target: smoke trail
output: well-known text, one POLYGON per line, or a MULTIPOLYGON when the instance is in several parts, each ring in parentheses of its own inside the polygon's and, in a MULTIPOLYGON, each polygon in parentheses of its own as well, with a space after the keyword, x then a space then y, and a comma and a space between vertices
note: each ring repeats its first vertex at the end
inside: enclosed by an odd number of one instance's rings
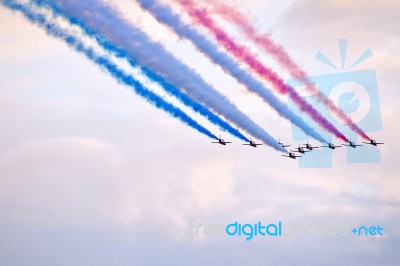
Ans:
MULTIPOLYGON (((177 87, 170 83, 169 83, 162 77, 148 68, 139 66, 137 62, 129 56, 126 52, 112 44, 104 39, 98 40, 98 42, 104 49, 119 58, 127 59, 131 66, 137 68, 148 77, 148 78, 157 83, 168 93, 174 96, 184 104, 189 107, 196 112, 200 114, 206 118, 212 123, 218 126, 222 129, 230 133, 235 136, 244 141, 249 141, 249 139, 239 132, 239 130, 233 127, 228 123, 212 112, 208 108, 192 99, 186 94, 180 91, 177 87)), ((95 38, 97 36, 90 32, 88 32, 87 36, 95 38)), ((57 12, 53 12, 54 15, 59 15, 57 12)), ((35 3, 37 1, 31 1, 35 3)))
POLYGON ((36 3, 49 7, 67 19, 72 23, 79 26, 86 31, 97 35, 97 40, 105 39, 124 50, 142 66, 146 66, 156 72, 172 84, 187 92, 192 98, 202 103, 231 122, 243 129, 253 136, 261 140, 266 144, 282 152, 286 152, 275 139, 271 137, 268 133, 240 111, 224 96, 217 91, 207 83, 192 69, 186 66, 172 55, 162 46, 150 40, 148 36, 142 31, 123 19, 121 15, 114 9, 102 1, 86 0, 88 1, 68 0, 57 0, 53 1, 47 0, 35 0, 36 3))
POLYGON ((213 10, 216 13, 228 21, 233 23, 250 39, 260 47, 267 53, 271 54, 278 62, 282 66, 287 69, 292 76, 307 85, 306 88, 309 92, 316 96, 318 101, 323 103, 356 133, 365 139, 370 140, 370 139, 362 129, 355 123, 337 106, 327 96, 317 89, 315 85, 310 81, 306 72, 298 65, 296 63, 282 46, 274 42, 268 35, 259 33, 246 16, 232 6, 217 0, 205 0, 213 10))
POLYGON ((289 120, 301 129, 308 135, 322 142, 326 142, 323 137, 307 124, 298 116, 291 111, 286 104, 282 103, 276 96, 259 81, 246 71, 242 69, 238 63, 225 53, 220 51, 216 45, 196 30, 195 28, 188 25, 182 21, 178 14, 177 14, 168 7, 158 3, 154 0, 137 0, 143 9, 148 10, 159 22, 164 24, 176 32, 180 36, 189 39, 201 52, 215 63, 219 65, 239 82, 258 95, 281 115, 289 120))
POLYGON ((245 47, 238 44, 231 38, 229 37, 227 33, 217 26, 213 19, 208 14, 206 9, 198 8, 195 2, 191 0, 176 0, 189 14, 192 17, 211 32, 221 45, 239 60, 240 60, 247 65, 262 78, 272 83, 274 87, 279 93, 288 95, 299 107, 302 111, 306 113, 323 128, 337 137, 347 142, 348 140, 334 125, 327 120, 311 105, 296 92, 293 88, 286 84, 284 82, 275 72, 265 66, 249 51, 245 47))
POLYGON ((305 78, 307 78, 307 73, 300 68, 291 58, 282 46, 273 42, 267 35, 263 35, 257 32, 257 30, 251 23, 248 18, 237 9, 230 5, 221 1, 215 0, 204 0, 213 11, 228 21, 234 23, 248 38, 252 40, 267 52, 271 54, 282 66, 286 68, 293 77, 303 80, 305 78))
MULTIPOLYGON (((164 80, 163 78, 149 69, 145 67, 140 67, 134 63, 132 59, 129 60, 131 66, 135 67, 135 66, 139 68, 145 75, 155 82, 159 83, 165 91, 179 99, 180 101, 208 119, 211 122, 219 126, 224 130, 241 139, 247 142, 250 140, 238 131, 240 130, 234 128, 229 124, 213 113, 207 108, 203 105, 193 100, 186 94, 180 91, 178 88, 164 80)), ((123 58, 127 58, 121 54, 125 53, 122 50, 119 55, 123 58)), ((116 47, 114 52, 118 51, 116 47)))
POLYGON ((48 35, 61 39, 69 45, 73 49, 83 54, 89 59, 104 69, 113 77, 120 82, 133 88, 136 93, 146 99, 148 102, 165 111, 185 124, 213 139, 219 139, 205 128, 199 124, 178 108, 167 102, 151 91, 147 89, 140 83, 122 71, 106 57, 98 55, 94 50, 85 46, 84 43, 75 36, 69 33, 55 24, 47 20, 42 14, 35 12, 32 6, 15 2, 12 0, 1 0, 1 4, 13 10, 21 12, 27 19, 33 23, 37 24, 46 30, 48 35))

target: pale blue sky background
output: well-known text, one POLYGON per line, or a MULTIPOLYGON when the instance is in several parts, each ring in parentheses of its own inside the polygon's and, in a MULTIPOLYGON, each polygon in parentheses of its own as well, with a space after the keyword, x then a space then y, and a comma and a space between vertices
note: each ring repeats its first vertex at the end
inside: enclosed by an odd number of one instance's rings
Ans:
MULTIPOLYGON (((0 8, 0 171, 0 265, 274 265, 397 265, 399 260, 400 230, 400 192, 398 157, 399 83, 400 5, 389 0, 360 3, 345 0, 335 1, 302 0, 294 1, 236 1, 237 5, 254 17, 262 31, 269 31, 311 75, 334 72, 313 58, 319 49, 338 63, 337 39, 349 38, 348 58, 351 62, 369 47, 375 55, 355 70, 375 69, 377 73, 383 123, 383 130, 372 135, 388 144, 381 147, 382 160, 380 164, 347 164, 344 150, 334 153, 334 167, 330 169, 300 169, 294 160, 287 160, 270 148, 262 147, 255 149, 243 147, 239 141, 206 123, 213 132, 235 142, 227 147, 209 144, 210 140, 151 106, 115 81, 93 64, 61 42, 48 37, 41 29, 28 23, 22 16, 0 8), (271 222, 361 225, 383 225, 386 236, 377 238, 299 236, 283 238, 257 238, 247 243, 243 238, 198 235, 188 232, 188 223, 194 219, 196 224, 264 221, 271 222)), ((290 125, 267 106, 202 56, 186 40, 180 40, 146 14, 141 13, 133 0, 113 1, 131 21, 139 25, 191 66, 275 137, 293 143, 290 125)), ((270 58, 260 55, 268 63, 270 58)))

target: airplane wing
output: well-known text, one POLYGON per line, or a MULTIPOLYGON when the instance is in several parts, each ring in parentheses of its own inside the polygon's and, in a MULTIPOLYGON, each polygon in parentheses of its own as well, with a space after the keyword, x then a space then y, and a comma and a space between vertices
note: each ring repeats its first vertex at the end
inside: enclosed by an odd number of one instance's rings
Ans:
POLYGON ((379 143, 374 144, 369 142, 361 142, 365 144, 374 146, 378 144, 379 143))
POLYGON ((385 143, 375 143, 375 144, 368 142, 363 142, 361 143, 372 145, 376 145, 383 144, 385 143))

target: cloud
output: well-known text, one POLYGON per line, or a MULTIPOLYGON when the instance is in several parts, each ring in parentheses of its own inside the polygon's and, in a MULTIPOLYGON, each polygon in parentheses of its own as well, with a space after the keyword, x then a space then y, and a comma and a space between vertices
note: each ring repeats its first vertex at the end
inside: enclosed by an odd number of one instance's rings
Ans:
MULTIPOLYGON (((208 140, 151 107, 59 42, 50 40, 39 30, 1 7, 1 31, 5 37, 0 47, 2 75, 0 93, 0 216, 0 263, 6 265, 149 265, 164 264, 219 265, 223 264, 242 265, 336 265, 340 264, 397 265, 399 239, 398 228, 400 192, 397 155, 400 145, 397 135, 399 114, 397 85, 399 81, 397 48, 399 43, 397 17, 399 6, 393 1, 356 3, 348 1, 319 1, 304 0, 284 5, 291 7, 280 19, 273 33, 312 74, 325 70, 312 58, 319 49, 336 58, 338 38, 349 37, 349 57, 370 47, 375 55, 364 66, 376 69, 379 81, 384 129, 373 136, 387 144, 381 147, 382 164, 347 164, 345 150, 335 152, 333 169, 299 169, 296 162, 282 157, 266 147, 252 148, 244 147, 237 141, 226 147, 210 144, 208 140), (370 239, 301 236, 285 239, 257 239, 248 243, 239 238, 206 237, 200 241, 188 233, 188 223, 193 219, 198 223, 228 223, 237 220, 244 222, 270 221, 361 224, 383 224, 387 233, 386 238, 370 239), (23 58, 23 65, 17 58, 23 58)), ((262 102, 248 100, 248 96, 240 91, 238 99, 251 110, 251 114, 276 136, 293 144, 289 125, 279 120, 270 122, 262 102)), ((212 82, 219 84, 226 78, 216 75, 212 82)), ((197 58, 197 54, 188 49, 187 58, 197 58)), ((257 1, 257 9, 263 14, 263 2, 257 1)), ((132 1, 125 1, 123 6, 129 10, 132 1)), ((129 11, 130 19, 134 19, 134 12, 129 11)), ((252 9, 253 2, 245 2, 252 9)), ((222 136, 228 140, 234 140, 229 136, 222 136)), ((258 21, 266 19, 260 15, 258 21)))

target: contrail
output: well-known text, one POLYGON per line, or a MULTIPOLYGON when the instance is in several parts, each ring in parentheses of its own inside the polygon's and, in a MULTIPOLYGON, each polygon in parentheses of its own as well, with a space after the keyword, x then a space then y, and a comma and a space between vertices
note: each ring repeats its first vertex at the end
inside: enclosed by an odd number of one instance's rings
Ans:
POLYGON ((293 77, 303 80, 305 78, 307 78, 307 73, 303 70, 292 60, 290 56, 280 44, 274 43, 274 41, 266 35, 261 35, 248 19, 245 14, 241 13, 238 9, 224 2, 216 0, 202 0, 208 4, 208 8, 221 17, 237 26, 246 36, 262 48, 268 53, 272 55, 280 64, 282 66, 286 68, 293 77))
POLYGON ((137 0, 141 7, 151 13, 159 22, 164 24, 177 33, 180 37, 184 37, 190 40, 197 47, 199 51, 212 60, 215 64, 219 65, 240 83, 241 83, 251 91, 259 96, 282 116, 286 118, 301 129, 306 134, 322 142, 326 142, 323 137, 307 124, 298 116, 291 111, 286 104, 282 103, 276 96, 259 81, 246 71, 232 58, 225 53, 220 51, 216 45, 193 27, 183 22, 178 14, 168 7, 158 3, 154 0, 137 0))
POLYGON ((273 71, 264 65, 245 47, 235 42, 223 29, 218 27, 213 19, 209 15, 206 9, 197 7, 197 5, 194 1, 188 0, 176 0, 189 14, 195 20, 209 30, 212 34, 222 46, 239 60, 244 63, 262 78, 272 83, 275 90, 282 94, 288 95, 292 101, 298 105, 300 109, 307 114, 323 128, 337 137, 347 142, 348 140, 336 127, 325 118, 310 104, 295 91, 292 87, 287 84, 273 71))
POLYGON ((290 75, 308 85, 305 88, 311 93, 316 96, 317 100, 325 104, 329 110, 336 114, 339 118, 355 132, 365 139, 370 140, 370 139, 362 129, 358 127, 358 125, 352 121, 350 117, 343 112, 336 104, 323 93, 317 89, 315 85, 310 81, 306 72, 296 63, 282 46, 276 43, 266 34, 262 34, 255 28, 247 17, 236 8, 218 0, 204 0, 214 12, 235 25, 244 33, 247 38, 251 40, 266 52, 272 56, 282 66, 290 73, 290 75))
POLYGON ((158 108, 163 110, 172 116, 178 119, 187 125, 195 129, 199 132, 213 139, 219 139, 208 130, 199 124, 178 108, 167 102, 162 98, 146 88, 139 82, 118 68, 109 58, 97 54, 93 49, 86 47, 84 43, 75 36, 60 27, 56 24, 50 21, 42 14, 36 12, 32 6, 26 4, 18 3, 12 0, 1 0, 1 4, 15 11, 21 12, 29 21, 38 25, 44 29, 50 36, 63 40, 70 47, 86 56, 89 59, 108 72, 114 78, 121 83, 131 87, 139 95, 158 108))
POLYGON ((35 2, 53 9, 72 23, 81 27, 86 32, 91 32, 97 36, 97 40, 105 39, 124 50, 142 66, 145 66, 156 72, 172 84, 188 93, 195 100, 202 103, 212 110, 225 118, 225 119, 246 131, 251 135, 261 140, 266 144, 274 148, 279 151, 286 152, 277 141, 264 130, 244 114, 224 96, 207 83, 192 69, 185 65, 171 54, 161 45, 150 40, 146 33, 134 26, 128 21, 126 21, 118 11, 102 1, 86 0, 87 1, 69 0, 57 0, 53 1, 45 0, 36 0, 35 2))
MULTIPOLYGON (((212 112, 206 107, 200 103, 193 100, 186 94, 182 92, 178 88, 164 80, 163 78, 146 67, 141 67, 135 64, 131 58, 129 61, 131 66, 139 68, 147 77, 153 81, 159 83, 165 91, 171 95, 175 96, 176 98, 196 112, 200 114, 209 120, 209 121, 242 140, 247 142, 250 140, 242 134, 239 130, 233 127, 225 121, 218 116, 212 112)), ((127 55, 123 55, 125 51, 120 51, 119 55, 122 58, 126 58, 127 55)), ((118 47, 114 49, 117 51, 118 47)))
MULTIPOLYGON (((131 66, 140 70, 144 74, 151 80, 159 84, 166 92, 175 97, 181 102, 210 121, 212 123, 218 126, 222 129, 228 132, 242 140, 247 142, 250 140, 242 134, 239 130, 233 127, 228 123, 215 114, 202 104, 197 102, 192 99, 178 88, 172 84, 168 82, 162 77, 148 68, 149 67, 142 67, 123 50, 104 39, 98 39, 98 43, 107 51, 111 53, 115 56, 119 58, 127 59, 131 66)), ((96 38, 96 35, 90 32, 86 33, 89 37, 96 38)), ((54 15, 60 15, 59 13, 53 12, 54 15)), ((37 1, 31 1, 35 3, 37 1)))

